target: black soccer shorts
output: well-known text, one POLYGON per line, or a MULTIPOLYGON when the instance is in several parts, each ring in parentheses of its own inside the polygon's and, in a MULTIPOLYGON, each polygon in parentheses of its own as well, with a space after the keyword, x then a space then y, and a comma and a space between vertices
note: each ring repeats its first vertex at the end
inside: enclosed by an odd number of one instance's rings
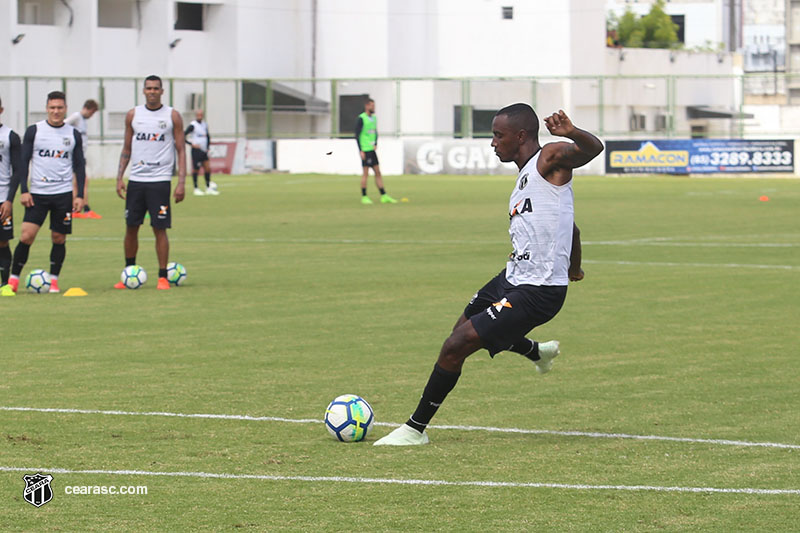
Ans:
POLYGON ((23 222, 27 222, 42 226, 49 213, 50 216, 50 230, 65 235, 71 234, 72 224, 73 194, 71 190, 68 192, 48 195, 42 194, 32 194, 34 205, 31 207, 26 207, 23 222))
POLYGON ((0 241, 9 241, 14 238, 13 225, 13 212, 4 220, 0 220, 0 241))
POLYGON ((191 156, 193 169, 198 169, 202 167, 204 162, 209 160, 208 154, 207 152, 193 147, 191 150, 191 156))
POLYGON ((380 165, 378 159, 376 152, 374 150, 365 152, 364 151, 365 157, 362 161, 362 167, 372 167, 380 165))
POLYGON ((507 281, 505 268, 476 293, 464 311, 465 316, 470 319, 483 343, 483 347, 488 350, 491 356, 508 349, 533 329, 549 321, 559 312, 566 298, 567 286, 545 286, 523 285, 516 286, 507 281))
POLYGON ((171 227, 171 208, 170 201, 171 185, 170 181, 148 182, 128 181, 126 199, 125 218, 127 226, 141 226, 144 220, 145 213, 150 213, 151 227, 161 229, 167 229, 171 227))

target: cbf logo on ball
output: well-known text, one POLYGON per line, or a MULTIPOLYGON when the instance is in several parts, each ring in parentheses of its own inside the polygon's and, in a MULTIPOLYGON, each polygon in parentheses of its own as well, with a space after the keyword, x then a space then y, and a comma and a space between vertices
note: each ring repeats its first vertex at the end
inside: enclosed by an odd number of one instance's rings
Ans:
POLYGON ((29 503, 37 507, 40 507, 52 500, 53 494, 50 484, 54 478, 50 475, 44 475, 40 473, 22 476, 26 484, 23 493, 23 498, 29 503))

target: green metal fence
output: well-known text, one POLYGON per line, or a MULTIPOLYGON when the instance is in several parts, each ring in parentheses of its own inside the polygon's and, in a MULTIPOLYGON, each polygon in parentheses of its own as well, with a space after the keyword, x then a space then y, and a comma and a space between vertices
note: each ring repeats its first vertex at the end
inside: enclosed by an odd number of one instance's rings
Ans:
MULTIPOLYGON (((797 120, 786 124, 758 119, 762 110, 771 109, 767 116, 776 116, 775 109, 786 109, 786 91, 800 81, 779 73, 728 76, 610 76, 444 79, 409 78, 395 79, 164 79, 164 102, 178 109, 190 121, 193 108, 203 108, 214 138, 333 138, 350 136, 366 95, 376 100, 380 135, 411 137, 490 137, 491 116, 502 106, 519 101, 531 103, 541 117, 564 108, 576 124, 606 137, 740 137, 766 135, 792 135, 800 132, 797 120)), ((90 78, 0 77, 0 97, 5 108, 2 121, 19 131, 44 117, 46 93, 61 89, 67 94, 70 113, 79 110, 84 100, 92 98, 99 102, 101 111, 90 123, 89 138, 101 141, 116 141, 122 138, 126 111, 143 102, 141 78, 90 78)))

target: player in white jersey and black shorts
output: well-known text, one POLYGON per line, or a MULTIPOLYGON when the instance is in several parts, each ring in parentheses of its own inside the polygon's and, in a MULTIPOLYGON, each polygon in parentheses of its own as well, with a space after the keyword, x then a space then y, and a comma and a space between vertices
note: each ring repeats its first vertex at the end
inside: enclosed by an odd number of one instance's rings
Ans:
POLYGON ((550 134, 568 138, 574 142, 555 142, 540 146, 538 139, 538 117, 528 104, 515 104, 499 110, 492 122, 492 146, 501 161, 515 163, 520 170, 509 201, 510 233, 513 250, 503 271, 477 292, 457 321, 449 338, 445 341, 417 408, 407 422, 374 444, 379 445, 415 445, 428 443, 426 427, 459 378, 463 364, 468 356, 482 348, 487 349, 492 357, 500 351, 510 350, 531 359, 540 373, 548 372, 560 350, 558 341, 539 343, 524 337, 534 328, 552 319, 561 308, 566 296, 568 282, 581 280, 579 232, 574 222, 572 169, 585 165, 604 149, 601 141, 588 132, 575 127, 562 110, 544 119, 550 134))
MULTIPOLYGON (((85 160, 87 156, 88 142, 88 120, 98 111, 99 107, 98 103, 94 99, 89 99, 85 101, 81 110, 74 113, 65 119, 65 122, 75 128, 80 132, 83 142, 82 146, 85 160)), ((84 206, 82 211, 78 213, 74 213, 73 218, 98 219, 103 218, 89 207, 89 177, 87 173, 87 178, 84 187, 84 206)))
POLYGON ((210 178, 211 174, 210 163, 208 153, 210 145, 210 135, 207 122, 204 121, 204 111, 198 108, 195 112, 196 119, 191 122, 185 131, 186 143, 191 145, 192 175, 194 188, 194 196, 219 195, 216 184, 210 178), (205 194, 198 186, 198 175, 200 167, 204 169, 204 176, 206 184, 205 194))
MULTIPOLYGON (((170 194, 172 174, 177 155, 178 181, 174 191, 176 204, 184 199, 186 171, 183 123, 180 114, 172 108, 162 104, 163 87, 161 78, 152 74, 145 79, 143 92, 147 102, 127 112, 123 147, 120 158, 117 180, 117 193, 125 202, 126 233, 124 240, 125 266, 136 264, 136 255, 138 251, 138 233, 146 214, 149 214, 156 242, 156 252, 159 265, 157 289, 166 290, 170 288, 167 278, 167 265, 169 258, 169 243, 166 230, 171 227, 171 215, 170 194), (127 189, 124 180, 124 171, 132 160, 127 189)), ((126 289, 122 281, 113 286, 118 289, 126 289)))
MULTIPOLYGON (((0 273, 1 285, 7 285, 10 274, 12 255, 9 246, 9 241, 13 239, 13 192, 9 200, 10 190, 16 191, 19 180, 19 172, 21 165, 21 141, 19 135, 10 128, 0 122, 0 273)), ((3 112, 2 101, 0 99, 0 117, 3 112)))
MULTIPOLYGON (((47 97, 47 119, 30 126, 25 132, 22 143, 21 165, 19 174, 20 200, 25 210, 19 241, 14 252, 9 283, 16 292, 20 274, 27 261, 30 249, 42 225, 49 215, 52 244, 50 259, 51 293, 59 293, 58 279, 66 254, 66 236, 72 232, 72 214, 81 210, 83 206, 83 192, 85 181, 85 166, 80 132, 64 122, 67 107, 65 93, 53 90, 47 97), (73 196, 73 172, 76 178, 77 192, 73 196), (30 191, 28 187, 29 166, 30 170, 30 191)), ((10 190, 8 199, 13 200, 15 190, 10 190)))

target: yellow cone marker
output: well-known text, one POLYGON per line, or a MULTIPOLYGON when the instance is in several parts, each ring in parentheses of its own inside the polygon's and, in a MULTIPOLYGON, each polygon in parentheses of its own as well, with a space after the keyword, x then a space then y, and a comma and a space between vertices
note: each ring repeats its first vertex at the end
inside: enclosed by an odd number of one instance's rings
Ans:
POLYGON ((82 289, 78 287, 74 287, 69 289, 65 292, 63 296, 67 297, 80 296, 86 296, 88 293, 82 289))

